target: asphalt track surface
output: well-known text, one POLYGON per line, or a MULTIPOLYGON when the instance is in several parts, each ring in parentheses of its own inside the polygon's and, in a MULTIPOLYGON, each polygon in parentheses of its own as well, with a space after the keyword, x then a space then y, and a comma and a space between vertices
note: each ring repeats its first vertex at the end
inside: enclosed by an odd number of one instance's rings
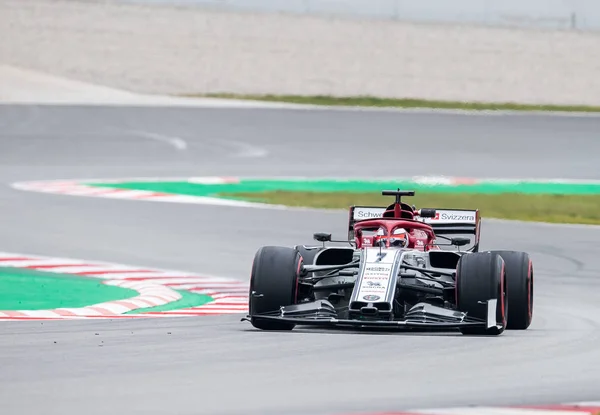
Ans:
MULTIPOLYGON (((257 332, 234 316, 138 320, 59 322, 3 322, 0 331, 0 405, 3 413, 60 415, 121 413, 134 414, 313 414, 478 404, 489 405, 598 400, 600 377, 600 306, 597 299, 600 282, 597 258, 600 229, 572 226, 563 227, 483 221, 482 247, 530 251, 535 265, 535 314, 532 329, 487 339, 455 335, 387 335, 297 330, 290 333, 257 332)), ((543 116, 477 116, 376 112, 261 110, 0 106, 0 236, 2 251, 50 255, 197 271, 246 279, 254 252, 260 245, 310 242, 312 231, 329 231, 344 236, 347 213, 300 212, 137 202, 30 193, 10 189, 9 182, 27 180, 100 177, 208 175, 331 175, 376 176, 438 174, 478 176, 600 178, 598 165, 600 118, 543 116), (186 148, 178 149, 173 139, 185 140, 186 148)))

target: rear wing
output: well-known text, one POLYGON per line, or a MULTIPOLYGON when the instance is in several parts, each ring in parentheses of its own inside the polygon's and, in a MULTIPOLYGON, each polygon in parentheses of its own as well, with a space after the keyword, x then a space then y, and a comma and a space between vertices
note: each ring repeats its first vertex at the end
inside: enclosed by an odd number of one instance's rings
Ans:
MULTIPOLYGON (((429 224, 432 228, 436 235, 444 235, 471 234, 475 236, 474 245, 471 249, 475 252, 478 250, 480 237, 480 229, 481 217, 478 209, 473 210, 463 209, 436 209, 435 217, 430 218, 428 217, 422 218, 416 215, 414 220, 429 224)), ((354 239, 354 224, 362 220, 370 219, 381 218, 388 208, 386 207, 364 206, 350 206, 349 213, 348 236, 350 240, 354 239)))

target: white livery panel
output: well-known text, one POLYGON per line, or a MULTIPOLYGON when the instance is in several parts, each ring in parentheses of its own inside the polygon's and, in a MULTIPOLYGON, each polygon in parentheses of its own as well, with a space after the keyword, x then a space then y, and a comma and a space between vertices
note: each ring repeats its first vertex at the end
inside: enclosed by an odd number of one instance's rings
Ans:
POLYGON ((396 284, 397 262, 397 257, 401 255, 401 251, 394 249, 367 248, 361 275, 358 282, 358 290, 353 301, 370 302, 380 302, 389 301, 388 298, 392 296, 394 291, 392 287, 396 284))

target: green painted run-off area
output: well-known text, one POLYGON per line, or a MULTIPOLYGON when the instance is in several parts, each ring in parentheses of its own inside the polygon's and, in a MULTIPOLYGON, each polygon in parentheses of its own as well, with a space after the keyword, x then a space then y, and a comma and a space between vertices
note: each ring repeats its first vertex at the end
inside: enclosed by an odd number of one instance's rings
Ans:
MULTIPOLYGON (((104 279, 68 274, 60 274, 20 268, 6 267, 0 267, 0 310, 46 310, 60 308, 79 308, 105 302, 130 299, 139 295, 137 291, 130 289, 103 284, 104 279)), ((213 301, 212 297, 187 291, 177 291, 183 296, 179 300, 160 306, 139 309, 131 311, 125 314, 133 314, 145 312, 159 312, 199 306, 213 301)))
POLYGON ((41 310, 59 308, 79 308, 107 301, 127 299, 139 295, 136 291, 130 289, 105 285, 101 279, 96 278, 57 274, 16 268, 0 268, 0 310, 41 310))
POLYGON ((85 183, 93 186, 123 189, 143 190, 182 195, 203 196, 215 196, 235 198, 226 194, 243 193, 253 193, 275 191, 315 192, 352 192, 361 193, 370 192, 379 193, 385 189, 394 189, 399 188, 431 193, 467 193, 490 194, 508 193, 573 195, 600 194, 600 181, 578 182, 552 182, 525 180, 521 181, 513 180, 499 180, 495 181, 463 179, 450 184, 447 180, 424 180, 403 178, 396 180, 366 180, 352 179, 348 180, 318 179, 277 180, 255 179, 240 179, 238 183, 210 184, 197 183, 190 181, 128 181, 113 183, 91 182, 85 183))
POLYGON ((135 314, 153 312, 162 312, 182 309, 201 306, 214 300, 213 298, 207 295, 199 294, 183 290, 175 290, 182 296, 179 300, 160 306, 138 309, 125 313, 126 314, 135 314))
POLYGON ((387 206, 389 199, 381 196, 381 190, 415 190, 416 194, 410 201, 420 207, 437 207, 463 209, 479 209, 484 217, 542 222, 600 224, 600 181, 536 180, 510 180, 472 179, 441 177, 421 177, 371 180, 353 179, 317 179, 299 178, 289 179, 229 178, 225 179, 196 177, 187 179, 148 179, 86 183, 90 185, 125 190, 144 190, 165 194, 210 197, 260 203, 328 209, 344 209, 352 205, 387 206))

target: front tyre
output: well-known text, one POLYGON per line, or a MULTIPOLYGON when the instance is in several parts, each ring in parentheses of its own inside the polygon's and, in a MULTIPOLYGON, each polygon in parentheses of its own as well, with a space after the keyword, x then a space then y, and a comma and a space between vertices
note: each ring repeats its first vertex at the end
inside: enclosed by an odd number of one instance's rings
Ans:
POLYGON ((530 326, 533 315, 533 267, 532 262, 528 254, 524 252, 514 251, 501 250, 497 251, 491 251, 501 255, 504 261, 506 269, 508 306, 511 312, 507 322, 507 329, 512 330, 525 330, 530 326))
POLYGON ((255 255, 252 267, 249 295, 249 311, 251 323, 254 327, 264 330, 291 330, 296 326, 292 323, 273 321, 261 321, 254 319, 253 315, 267 312, 278 311, 281 306, 294 305, 297 301, 297 292, 299 272, 302 265, 302 258, 295 248, 271 246, 260 247, 255 255))
POLYGON ((499 335, 505 330, 507 319, 506 271, 504 261, 500 255, 490 252, 480 252, 462 255, 457 265, 456 282, 456 308, 471 317, 487 320, 487 301, 491 299, 497 299, 496 316, 497 326, 489 328, 477 328, 469 327, 461 328, 462 334, 487 335, 499 335))

